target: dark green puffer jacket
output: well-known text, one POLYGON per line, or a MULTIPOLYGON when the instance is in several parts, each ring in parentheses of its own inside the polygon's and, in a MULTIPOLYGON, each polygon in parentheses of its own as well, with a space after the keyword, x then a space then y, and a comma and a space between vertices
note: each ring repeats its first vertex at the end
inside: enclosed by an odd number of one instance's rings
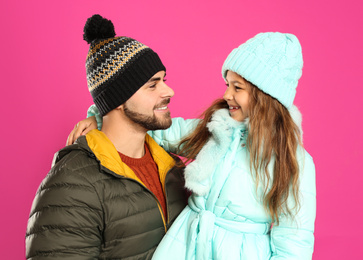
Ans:
POLYGON ((153 157, 158 166, 160 179, 165 193, 167 208, 167 220, 164 219, 160 205, 155 196, 146 188, 129 167, 122 162, 114 146, 104 134, 97 130, 93 130, 88 134, 78 139, 76 143, 61 150, 56 155, 54 165, 41 184, 36 194, 29 217, 26 238, 26 258, 34 260, 47 259, 129 259, 151 259, 154 251, 169 227, 186 205, 187 197, 184 187, 183 170, 174 166, 175 160, 159 146, 155 142, 150 136, 146 135, 146 141, 153 157))

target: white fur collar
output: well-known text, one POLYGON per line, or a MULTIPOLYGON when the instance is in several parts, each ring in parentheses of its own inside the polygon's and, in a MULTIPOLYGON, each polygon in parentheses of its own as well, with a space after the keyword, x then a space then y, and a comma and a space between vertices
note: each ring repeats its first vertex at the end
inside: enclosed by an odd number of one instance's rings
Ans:
POLYGON ((213 113, 211 121, 207 125, 208 129, 212 136, 201 150, 194 161, 186 167, 185 172, 186 187, 199 195, 203 196, 208 194, 212 183, 213 174, 223 156, 225 156, 228 150, 232 145, 232 143, 240 143, 241 139, 245 137, 246 128, 246 122, 239 122, 230 117, 228 109, 221 109, 213 113))

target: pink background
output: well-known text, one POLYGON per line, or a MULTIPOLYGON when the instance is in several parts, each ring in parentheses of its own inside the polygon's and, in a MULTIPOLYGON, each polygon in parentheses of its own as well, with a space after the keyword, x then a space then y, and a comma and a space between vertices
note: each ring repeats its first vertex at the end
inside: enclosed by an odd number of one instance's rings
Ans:
POLYGON ((86 83, 84 63, 89 46, 82 39, 83 27, 86 19, 96 12, 114 21, 117 36, 124 35, 135 38, 153 48, 161 57, 167 68, 168 83, 176 92, 171 104, 172 116, 195 117, 214 99, 221 96, 225 88, 220 72, 223 61, 232 49, 260 32, 273 31, 290 32, 297 35, 303 47, 304 63, 303 75, 298 87, 295 102, 303 113, 304 144, 315 160, 317 176, 317 203, 316 238, 314 259, 359 259, 363 253, 361 244, 363 227, 362 190, 362 108, 363 38, 362 0, 327 1, 319 0, 294 1, 290 0, 235 0, 213 1, 209 0, 157 1, 80 1, 74 0, 48 1, 2 0, 1 5, 1 88, 2 136, 0 189, 1 207, 0 221, 1 225, 0 245, 1 259, 24 259, 25 251, 24 240, 27 221, 32 201, 38 186, 50 168, 53 154, 65 144, 68 134, 78 120, 85 118, 87 108, 92 102, 86 83))

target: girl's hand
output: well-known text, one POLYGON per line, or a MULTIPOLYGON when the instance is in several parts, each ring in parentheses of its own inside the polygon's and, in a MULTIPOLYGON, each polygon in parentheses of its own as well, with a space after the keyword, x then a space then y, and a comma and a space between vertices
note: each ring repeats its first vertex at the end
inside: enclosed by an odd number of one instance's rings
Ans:
POLYGON ((87 118, 77 123, 74 128, 68 136, 66 145, 70 145, 73 144, 76 139, 82 135, 85 135, 90 131, 97 128, 97 123, 94 115, 91 117, 87 118))

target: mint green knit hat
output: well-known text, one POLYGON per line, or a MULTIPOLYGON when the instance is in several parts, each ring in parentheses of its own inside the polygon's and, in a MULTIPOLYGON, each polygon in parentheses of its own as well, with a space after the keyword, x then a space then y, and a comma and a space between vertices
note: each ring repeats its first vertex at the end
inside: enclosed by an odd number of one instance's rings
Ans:
POLYGON ((235 72, 264 92, 275 98, 287 108, 291 108, 296 92, 298 81, 302 74, 303 63, 301 46, 296 36, 290 34, 286 34, 275 32, 269 32, 267 33, 260 33, 235 49, 229 54, 222 67, 222 75, 225 79, 228 70, 235 72))

